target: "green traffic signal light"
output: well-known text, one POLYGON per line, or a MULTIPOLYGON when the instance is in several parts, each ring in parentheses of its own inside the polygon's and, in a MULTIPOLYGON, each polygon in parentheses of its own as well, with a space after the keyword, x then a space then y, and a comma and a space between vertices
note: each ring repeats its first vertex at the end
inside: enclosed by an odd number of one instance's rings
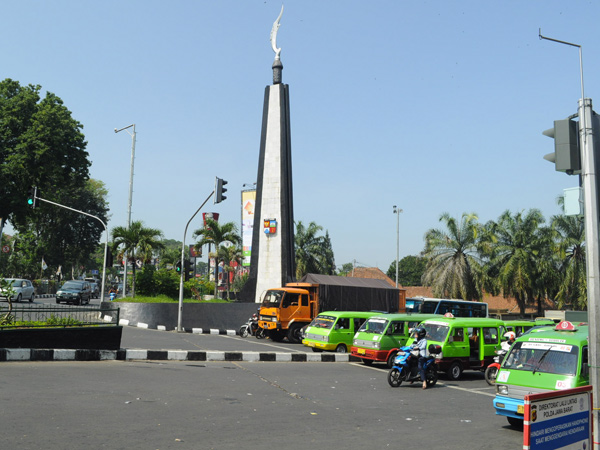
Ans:
POLYGON ((178 261, 175 266, 175 269, 177 274, 181 274, 182 270, 182 268, 181 261, 178 261))
POLYGON ((33 210, 36 207, 37 187, 33 187, 29 188, 28 192, 27 203, 33 210))

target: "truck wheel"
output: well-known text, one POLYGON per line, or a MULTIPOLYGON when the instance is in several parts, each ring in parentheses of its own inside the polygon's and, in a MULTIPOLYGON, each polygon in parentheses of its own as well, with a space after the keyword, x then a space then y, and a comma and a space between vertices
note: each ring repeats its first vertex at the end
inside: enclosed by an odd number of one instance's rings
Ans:
POLYGON ((453 362, 447 371, 447 376, 452 380, 457 380, 461 377, 462 373, 462 368, 459 362, 453 362))
POLYGON ((401 372, 398 368, 394 367, 388 372, 388 377, 387 377, 389 385, 392 387, 398 387, 401 385, 402 381, 401 372))
POLYGON ((339 353, 347 353, 347 349, 345 345, 346 344, 339 344, 336 348, 336 352, 339 353))
POLYGON ((397 352, 395 351, 388 356, 387 362, 387 366, 388 368, 392 368, 394 365, 394 361, 397 355, 397 352))
POLYGON ((267 334, 268 337, 275 342, 282 342, 284 338, 284 336, 280 331, 272 330, 273 331, 268 331, 267 334))
POLYGON ((287 337, 289 342, 292 343, 300 343, 301 339, 300 333, 301 329, 301 325, 299 324, 292 324, 289 329, 288 332, 287 337))

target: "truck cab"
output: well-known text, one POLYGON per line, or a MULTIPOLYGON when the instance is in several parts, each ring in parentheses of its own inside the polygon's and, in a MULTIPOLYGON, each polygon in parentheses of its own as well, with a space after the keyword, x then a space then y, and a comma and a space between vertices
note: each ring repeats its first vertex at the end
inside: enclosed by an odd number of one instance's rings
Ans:
POLYGON ((266 290, 262 300, 259 316, 259 326, 265 330, 270 338, 275 341, 282 341, 286 336, 290 342, 298 343, 302 340, 300 334, 302 327, 309 324, 316 315, 317 303, 315 296, 317 291, 314 285, 306 283, 288 283, 285 287, 266 290))

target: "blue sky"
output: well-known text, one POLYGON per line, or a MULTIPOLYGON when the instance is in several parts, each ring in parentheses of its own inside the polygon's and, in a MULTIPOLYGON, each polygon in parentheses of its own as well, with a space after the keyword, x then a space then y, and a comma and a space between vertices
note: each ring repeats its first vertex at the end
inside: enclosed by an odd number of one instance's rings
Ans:
MULTIPOLYGON (((595 30, 600 14, 599 1, 361 1, 287 0, 278 35, 284 82, 290 85, 291 123, 295 219, 306 222, 314 221, 330 233, 337 265, 353 261, 386 270, 396 256, 396 220, 393 204, 404 210, 400 217, 400 257, 421 252, 425 231, 439 227, 440 214, 476 213, 482 222, 497 219, 502 212, 539 208, 547 218, 560 212, 555 200, 565 188, 577 186, 577 178, 558 173, 542 156, 553 151, 553 141, 541 134, 555 121, 576 113, 581 92, 578 49, 538 39, 538 28, 546 36, 583 45, 585 96, 597 100, 600 46, 595 30)), ((23 84, 38 84, 59 96, 84 128, 90 156, 92 177, 103 181, 109 191, 110 227, 127 225, 131 136, 113 130, 135 123, 137 135, 132 219, 162 230, 167 238, 181 240, 186 223, 214 187, 215 175, 229 181, 226 202, 203 209, 221 213, 221 220, 240 222, 240 194, 243 184, 256 181, 264 89, 272 81, 270 31, 281 7, 281 2, 245 0, 213 1, 147 1, 12 0, 3 2, 1 79, 12 78, 23 84)), ((191 224, 186 241, 201 224, 199 216, 191 224)))

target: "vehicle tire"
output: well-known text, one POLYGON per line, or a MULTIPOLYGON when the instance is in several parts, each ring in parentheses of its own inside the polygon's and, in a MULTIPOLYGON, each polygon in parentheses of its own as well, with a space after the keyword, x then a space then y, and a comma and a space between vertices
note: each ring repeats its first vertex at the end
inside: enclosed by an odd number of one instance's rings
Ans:
POLYGON ((317 353, 321 353, 323 350, 312 347, 312 351, 317 353))
POLYGON ((347 353, 347 348, 345 344, 339 344, 336 348, 336 353, 347 353))
POLYGON ((517 428, 522 428, 523 426, 523 420, 509 416, 507 416, 507 419, 510 425, 517 428))
POLYGON ((364 357, 362 360, 363 364, 367 366, 371 366, 373 364, 373 360, 368 359, 364 359, 364 357))
POLYGON ((488 366, 485 371, 485 372, 484 376, 487 383, 492 386, 495 385, 497 375, 498 371, 498 368, 494 366, 488 366))
POLYGON ((83 299, 79 298, 73 302, 73 304, 78 306, 81 305, 82 301, 82 300, 83 299))
POLYGON ((15 302, 19 302, 20 304, 22 297, 21 293, 20 295, 19 293, 15 301, 15 302))
POLYGON ((462 367, 459 362, 453 362, 447 371, 447 376, 452 380, 459 380, 462 374, 462 367))
POLYGON ((30 304, 31 303, 34 301, 35 295, 33 292, 29 300, 30 304))
POLYGON ((272 330, 274 331, 266 332, 266 334, 269 338, 275 342, 282 342, 284 338, 284 334, 280 331, 272 330))
POLYGON ((387 379, 390 386, 393 387, 398 387, 400 386, 402 382, 402 378, 400 369, 394 367, 389 370, 387 379))
POLYGON ((288 341, 291 343, 299 343, 301 342, 301 338, 300 334, 302 326, 299 324, 292 324, 289 329, 287 335, 288 341))
POLYGON ((261 339, 265 338, 265 331, 263 328, 259 327, 258 327, 255 335, 257 339, 261 339))
POLYGON ((60 304, 61 303, 60 300, 56 299, 56 304, 60 304))
POLYGON ((397 355, 397 351, 393 351, 388 357, 387 362, 387 366, 388 368, 392 368, 394 364, 394 361, 397 355))
POLYGON ((249 335, 248 328, 249 327, 243 326, 242 326, 239 331, 239 333, 240 337, 245 338, 249 335))
POLYGON ((427 387, 432 387, 436 384, 438 379, 438 375, 436 369, 432 367, 429 367, 426 372, 425 374, 427 387))

